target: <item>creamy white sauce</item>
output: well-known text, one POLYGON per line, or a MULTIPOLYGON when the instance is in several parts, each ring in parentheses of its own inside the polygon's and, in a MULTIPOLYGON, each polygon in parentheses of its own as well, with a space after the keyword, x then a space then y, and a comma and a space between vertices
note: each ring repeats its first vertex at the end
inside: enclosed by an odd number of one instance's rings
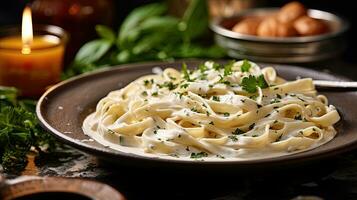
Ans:
POLYGON ((205 64, 206 68, 188 74, 192 80, 185 80, 185 76, 173 69, 165 69, 162 73, 142 77, 120 90, 112 92, 98 103, 96 111, 87 117, 83 123, 83 129, 84 133, 106 147, 128 154, 167 159, 216 161, 251 160, 281 156, 313 149, 331 140, 337 134, 333 126, 340 118, 334 106, 328 105, 325 97, 317 95, 311 79, 302 79, 291 82, 287 82, 277 76, 274 68, 266 68, 262 70, 254 63, 247 63, 251 66, 248 71, 242 71, 241 67, 248 64, 241 61, 233 64, 231 68, 223 67, 217 69, 211 61, 205 64), (255 92, 247 92, 243 83, 247 77, 258 80, 262 75, 270 88, 257 88, 255 92))

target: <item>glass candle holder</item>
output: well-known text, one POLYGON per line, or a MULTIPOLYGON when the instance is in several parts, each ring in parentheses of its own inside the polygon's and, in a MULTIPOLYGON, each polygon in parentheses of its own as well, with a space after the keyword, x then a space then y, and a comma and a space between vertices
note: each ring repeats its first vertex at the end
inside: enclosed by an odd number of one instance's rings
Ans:
POLYGON ((21 96, 32 97, 37 97, 41 95, 49 85, 55 84, 59 81, 63 66, 63 57, 68 37, 67 33, 60 27, 49 25, 35 25, 33 31, 33 41, 30 48, 30 52, 24 52, 21 35, 21 27, 5 27, 0 29, 0 85, 7 86, 12 86, 18 88, 21 96))

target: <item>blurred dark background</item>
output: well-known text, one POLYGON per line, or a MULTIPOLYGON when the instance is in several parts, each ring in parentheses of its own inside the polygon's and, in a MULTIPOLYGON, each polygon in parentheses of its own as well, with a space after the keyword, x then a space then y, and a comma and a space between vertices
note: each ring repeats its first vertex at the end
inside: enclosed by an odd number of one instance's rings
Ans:
MULTIPOLYGON (((126 1, 104 0, 37 0, 37 3, 42 3, 37 6, 38 19, 41 18, 40 13, 51 14, 52 10, 48 7, 48 1, 54 8, 70 9, 71 13, 69 14, 76 14, 78 7, 72 3, 77 1, 78 5, 89 5, 99 9, 100 11, 93 13, 88 23, 96 24, 97 23, 102 23, 107 24, 117 29, 121 22, 130 11, 136 7, 147 3, 154 2, 154 0, 134 0, 126 1), (62 6, 66 3, 70 3, 73 7, 67 8, 62 6)), ((347 34, 348 46, 347 50, 342 57, 343 61, 352 64, 357 64, 357 58, 354 54, 354 49, 357 46, 356 29, 357 12, 350 2, 346 1, 330 0, 299 0, 309 8, 314 8, 335 13, 347 19, 351 25, 350 29, 347 34)), ((0 7, 0 26, 17 24, 21 24, 21 17, 24 6, 31 1, 17 0, 4 0, 0 7)), ((88 30, 84 29, 86 21, 79 16, 76 20, 79 20, 77 24, 65 22, 57 22, 59 23, 63 23, 71 29, 79 33, 76 46, 80 46, 85 40, 95 37, 94 26, 88 30), (81 34, 87 34, 86 37, 79 35, 81 34), (83 25, 78 27, 78 23, 83 25)), ((254 2, 260 6, 269 6, 276 7, 281 6, 290 1, 278 0, 255 0, 254 2)), ((35 23, 46 23, 46 20, 35 20, 35 23)), ((93 11, 88 7, 84 7, 87 12, 93 11)), ((251 0, 243 0, 247 2, 251 0)), ((177 1, 180 3, 185 1, 177 1)), ((51 20, 56 21, 56 18, 51 20)))

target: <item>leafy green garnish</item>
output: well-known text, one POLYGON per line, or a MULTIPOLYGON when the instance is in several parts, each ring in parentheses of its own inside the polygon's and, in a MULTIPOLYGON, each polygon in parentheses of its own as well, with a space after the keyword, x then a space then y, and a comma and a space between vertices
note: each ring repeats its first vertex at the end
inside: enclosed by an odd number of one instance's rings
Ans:
POLYGON ((249 71, 251 67, 251 65, 248 60, 244 59, 242 64, 241 67, 241 71, 244 72, 249 72, 249 71))
POLYGON ((180 84, 180 88, 187 88, 189 85, 189 83, 186 83, 181 85, 180 84))
POLYGON ((230 113, 226 112, 225 112, 222 114, 226 117, 229 117, 230 115, 230 113))
POLYGON ((240 135, 246 133, 244 131, 238 128, 233 132, 231 133, 234 135, 240 135))
POLYGON ((199 38, 204 36, 208 29, 208 17, 207 4, 205 0, 191 0, 182 18, 172 16, 168 14, 166 3, 156 3, 144 5, 133 10, 124 20, 119 29, 119 34, 114 33, 109 27, 99 25, 95 27, 100 38, 90 41, 81 47, 76 56, 75 60, 65 72, 62 77, 65 78, 107 66, 114 66, 119 64, 152 60, 158 60, 171 61, 177 58, 221 58, 225 56, 224 50, 216 45, 210 45, 199 38))
POLYGON ((116 38, 115 35, 114 31, 110 28, 106 26, 102 25, 98 25, 95 27, 96 31, 100 37, 107 40, 111 42, 114 42, 116 38))
POLYGON ((224 76, 226 76, 232 74, 232 64, 226 64, 224 68, 224 76))
POLYGON ((250 93, 255 93, 257 90, 257 83, 256 78, 252 75, 248 76, 250 77, 244 77, 242 80, 241 85, 243 89, 244 90, 250 93))
POLYGON ((144 90, 141 94, 144 96, 147 96, 149 94, 145 91, 144 90))
POLYGON ((6 172, 19 173, 27 165, 27 154, 32 146, 39 152, 43 152, 44 146, 48 146, 47 150, 51 151, 58 146, 54 138, 43 130, 38 123, 37 117, 34 113, 35 107, 35 101, 25 100, 17 101, 17 90, 14 88, 0 87, 0 162, 6 172))
POLYGON ((231 135, 227 137, 232 140, 234 142, 238 141, 238 139, 236 135, 231 135))
POLYGON ((112 44, 109 40, 103 39, 96 39, 98 40, 94 40, 87 43, 79 50, 75 57, 75 62, 86 64, 92 63, 97 61, 103 57, 108 51, 110 48, 112 44))
POLYGON ((232 74, 232 69, 233 65, 235 62, 235 60, 233 60, 231 61, 224 66, 224 76, 226 76, 232 74))
POLYGON ((159 86, 159 88, 165 87, 169 89, 169 90, 173 90, 177 88, 178 84, 174 84, 173 82, 167 81, 162 84, 157 85, 159 86))
POLYGON ((193 151, 190 156, 190 158, 196 159, 204 157, 207 157, 208 155, 208 153, 204 152, 194 153, 193 151))
POLYGON ((183 63, 182 65, 182 69, 181 70, 184 76, 183 77, 184 79, 188 81, 193 81, 190 79, 190 75, 188 70, 187 67, 186 63, 183 63))
POLYGON ((257 91, 257 87, 259 87, 263 89, 269 87, 269 86, 265 80, 264 76, 262 75, 260 75, 257 79, 255 76, 251 75, 248 76, 250 77, 244 77, 242 80, 241 85, 243 89, 244 90, 250 93, 255 93, 257 91))
POLYGON ((263 89, 269 87, 269 86, 264 77, 264 75, 260 75, 257 79, 257 86, 263 89))
POLYGON ((181 22, 180 21, 179 27, 180 31, 183 31, 185 39, 184 41, 186 42, 190 42, 191 40, 196 38, 203 34, 207 31, 208 23, 208 10, 207 1, 205 0, 192 0, 189 5, 185 12, 181 22))
POLYGON ((215 101, 219 102, 220 100, 219 96, 212 96, 212 100, 215 101))
POLYGON ((207 67, 205 64, 200 64, 199 67, 201 73, 202 73, 206 71, 207 71, 208 68, 207 67))

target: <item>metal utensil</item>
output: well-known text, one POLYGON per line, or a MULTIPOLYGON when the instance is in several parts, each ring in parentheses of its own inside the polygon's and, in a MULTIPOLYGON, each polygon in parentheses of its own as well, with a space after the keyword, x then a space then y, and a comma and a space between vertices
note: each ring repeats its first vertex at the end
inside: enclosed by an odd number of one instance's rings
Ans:
POLYGON ((314 85, 318 88, 327 89, 357 89, 357 82, 341 81, 336 81, 318 80, 313 80, 314 85))

